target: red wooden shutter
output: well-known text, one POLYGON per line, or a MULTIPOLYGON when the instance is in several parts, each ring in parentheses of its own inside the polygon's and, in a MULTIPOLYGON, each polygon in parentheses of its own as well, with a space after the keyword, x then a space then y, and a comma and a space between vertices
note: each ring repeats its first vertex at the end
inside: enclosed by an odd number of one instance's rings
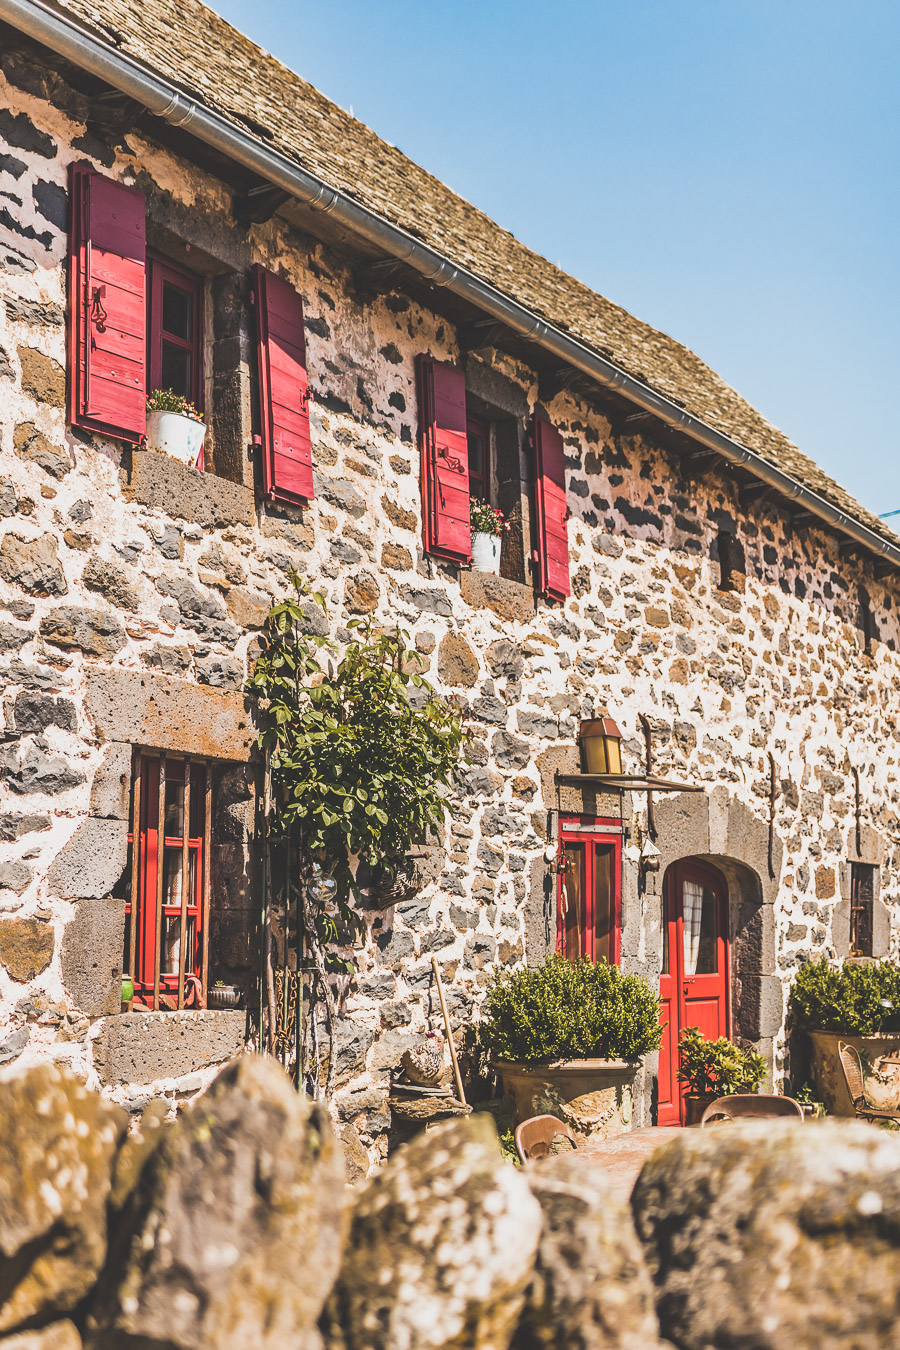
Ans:
POLYGON ((569 566, 564 452, 562 438, 558 431, 542 417, 535 415, 533 421, 535 456, 535 493, 537 536, 536 560, 538 564, 539 591, 555 599, 563 599, 571 593, 569 566))
POLYGON ((284 280, 257 264, 254 268, 256 301, 264 490, 267 496, 290 501, 305 501, 314 498, 305 339, 302 300, 295 290, 284 280))
POLYGON ((70 246, 69 421, 86 428, 138 443, 144 435, 146 422, 146 275, 145 206, 143 194, 80 165, 70 167, 70 246))
POLYGON ((435 556, 464 563, 471 561, 470 503, 464 372, 426 356, 420 356, 417 361, 421 452, 421 478, 425 551, 435 556))

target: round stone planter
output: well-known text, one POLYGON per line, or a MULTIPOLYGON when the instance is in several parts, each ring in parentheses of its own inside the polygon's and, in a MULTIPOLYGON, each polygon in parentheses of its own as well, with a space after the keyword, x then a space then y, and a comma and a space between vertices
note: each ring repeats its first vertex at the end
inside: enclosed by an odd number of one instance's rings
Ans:
POLYGON ((477 571, 499 575, 501 547, 501 537, 484 532, 472 532, 472 568, 477 571))
POLYGON ((549 1114, 569 1123, 579 1144, 590 1139, 606 1139, 618 1136, 631 1128, 635 1097, 634 1084, 641 1066, 639 1062, 617 1060, 584 1059, 548 1064, 529 1064, 495 1061, 495 1066, 501 1075, 504 1095, 513 1102, 516 1125, 536 1115, 549 1114))
POLYGON ((815 1031, 809 1033, 812 1049, 812 1074, 819 1098, 823 1103, 828 1114, 840 1117, 854 1117, 855 1113, 846 1085, 839 1058, 838 1047, 840 1041, 849 1044, 871 1063, 880 1056, 887 1054, 896 1054, 900 1048, 900 1033, 887 1033, 883 1035, 862 1036, 833 1032, 815 1031))
POLYGON ((220 1010, 237 1009, 240 1005, 243 990, 239 987, 230 985, 213 985, 208 989, 207 998, 207 1007, 211 1010, 220 1010))
POLYGON ((175 412, 156 410, 147 413, 146 435, 148 448, 174 457, 190 467, 196 467, 204 442, 206 431, 205 424, 175 412))

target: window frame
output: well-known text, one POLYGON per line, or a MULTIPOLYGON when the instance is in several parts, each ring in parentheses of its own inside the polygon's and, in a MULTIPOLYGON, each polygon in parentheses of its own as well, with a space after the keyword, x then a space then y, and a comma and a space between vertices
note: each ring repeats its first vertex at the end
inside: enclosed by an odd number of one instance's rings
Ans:
POLYGON ((850 865, 849 951, 851 956, 874 957, 874 915, 876 884, 876 865, 855 860, 850 865), (868 894, 863 894, 864 889, 868 889, 868 894))
POLYGON ((136 1001, 146 1007, 182 1010, 187 1002, 205 1008, 208 983, 210 907, 210 861, 212 790, 212 768, 210 760, 163 751, 137 750, 133 759, 131 812, 129 885, 125 908, 126 928, 125 963, 134 985, 136 1001), (166 832, 166 785, 174 781, 184 783, 181 835, 166 832), (181 849, 181 890, 178 902, 168 901, 163 894, 166 852, 173 855, 181 849), (178 921, 178 972, 161 970, 165 918, 178 921), (160 870, 158 842, 161 828, 164 842, 164 865, 160 870), (186 960, 187 936, 193 927, 191 961, 186 960), (137 900, 138 923, 132 921, 135 896, 137 900), (199 832, 189 832, 199 821, 199 832))
POLYGON ((203 277, 182 267, 161 253, 147 249, 147 366, 148 394, 162 386, 162 346, 164 339, 192 354, 191 393, 186 396, 199 413, 204 411, 204 374, 205 290, 203 277), (191 339, 185 340, 162 329, 163 286, 166 282, 191 295, 193 319, 191 339))
POLYGON ((469 448, 469 495, 471 500, 478 500, 493 506, 493 488, 492 477, 493 469, 491 439, 491 424, 487 419, 466 411, 466 427, 467 449, 470 445, 470 437, 474 434, 481 438, 483 449, 483 473, 473 476, 471 451, 469 448), (475 481, 483 485, 485 495, 479 497, 473 489, 475 481))
POLYGON ((597 962, 596 863, 596 845, 602 845, 611 848, 611 871, 609 964, 619 966, 621 959, 622 898, 621 892, 623 828, 621 819, 587 816, 568 816, 559 819, 556 952, 570 961, 582 956, 597 962), (565 849, 570 844, 583 846, 585 851, 582 950, 572 955, 567 951, 566 929, 562 907, 565 849))

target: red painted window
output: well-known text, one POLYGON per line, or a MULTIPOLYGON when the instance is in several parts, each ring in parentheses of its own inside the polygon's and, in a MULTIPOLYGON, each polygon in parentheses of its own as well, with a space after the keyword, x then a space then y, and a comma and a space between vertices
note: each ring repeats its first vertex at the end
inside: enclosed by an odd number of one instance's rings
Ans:
POLYGON ((470 497, 481 502, 491 504, 491 488, 490 428, 486 420, 467 414, 467 439, 470 497))
POLYGON ((124 966, 133 979, 136 1001, 153 1008, 203 1007, 205 1003, 208 954, 210 769, 202 762, 141 753, 135 763, 132 811, 130 896, 126 908, 126 938, 124 966))
POLYGON ((464 372, 427 356, 420 356, 417 362, 421 463, 420 479, 422 494, 425 551, 431 555, 453 561, 468 563, 471 559, 470 494, 464 372))
POLYGON ((534 556, 538 566, 538 583, 540 592, 552 598, 563 599, 571 593, 567 527, 568 514, 566 493, 564 452, 562 438, 558 431, 542 417, 535 415, 533 422, 533 437, 535 457, 535 498, 537 538, 534 556))
POLYGON ((170 390, 192 402, 199 412, 203 410, 203 286, 201 278, 156 255, 149 255, 148 391, 159 389, 170 390))
POLYGON ((68 276, 70 317, 68 337, 68 411, 72 424, 138 444, 145 432, 146 356, 146 266, 145 205, 142 193, 75 164, 70 169, 70 222, 68 276))
POLYGON ((605 960, 610 964, 618 964, 620 957, 621 903, 621 821, 576 817, 562 819, 560 823, 560 861, 557 921, 557 952, 572 961, 585 957, 595 962, 605 960))

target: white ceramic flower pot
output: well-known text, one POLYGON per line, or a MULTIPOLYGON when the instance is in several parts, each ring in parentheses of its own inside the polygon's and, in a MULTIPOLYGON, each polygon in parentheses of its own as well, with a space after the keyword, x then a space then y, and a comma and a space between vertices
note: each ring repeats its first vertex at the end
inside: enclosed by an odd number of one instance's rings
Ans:
POLYGON ((146 434, 148 448, 170 455, 190 467, 196 467, 205 438, 206 430, 205 424, 175 412, 155 410, 148 413, 146 434))
POLYGON ((500 535, 495 535, 480 531, 472 533, 472 566, 474 570, 498 575, 500 567, 501 539, 500 535))

